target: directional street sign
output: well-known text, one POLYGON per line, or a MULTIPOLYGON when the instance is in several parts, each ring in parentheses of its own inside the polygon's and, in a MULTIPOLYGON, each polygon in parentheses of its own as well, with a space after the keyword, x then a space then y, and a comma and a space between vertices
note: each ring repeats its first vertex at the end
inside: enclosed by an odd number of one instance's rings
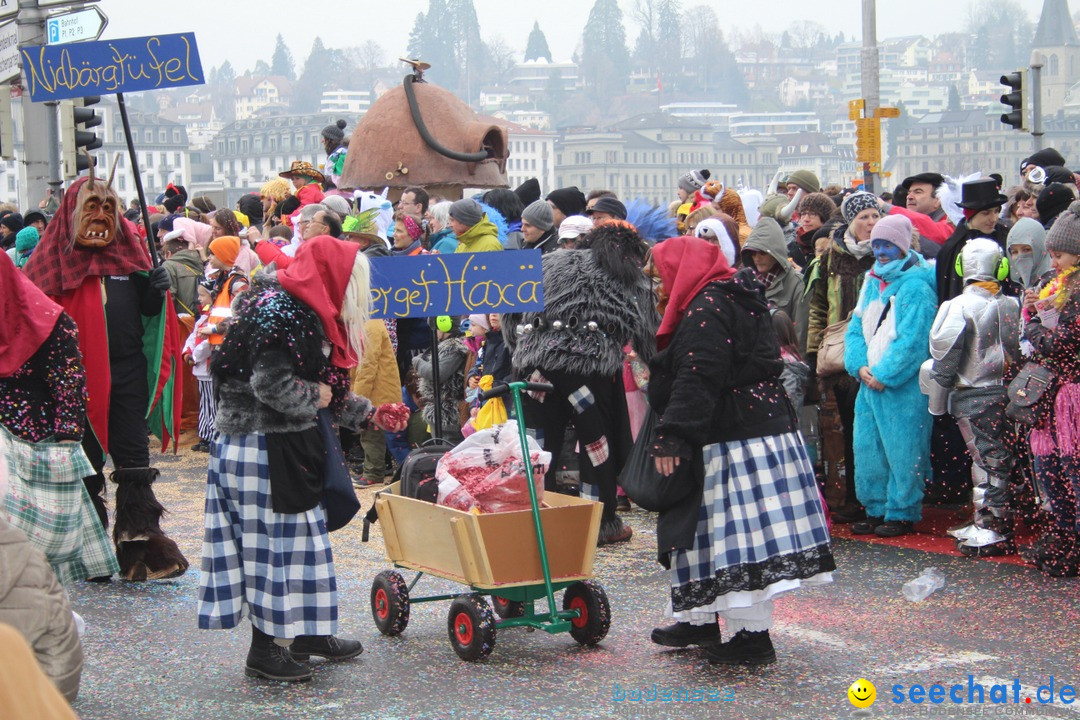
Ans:
MULTIPOLYGON (((0 84, 18 77, 20 70, 20 62, 18 44, 18 28, 15 22, 9 22, 0 27, 0 84)), ((5 93, 8 88, 0 88, 5 93)))
MULTIPOLYGON (((69 5, 80 5, 98 1, 96 0, 38 0, 38 5, 41 7, 47 7, 69 5)), ((8 0, 13 2, 16 0, 8 0)))
POLYGON ((18 0, 0 0, 0 19, 16 15, 18 11, 18 0))
POLYGON ((98 7, 94 7, 48 17, 46 23, 46 36, 48 45, 52 45, 90 40, 97 40, 100 36, 108 21, 107 17, 98 7))

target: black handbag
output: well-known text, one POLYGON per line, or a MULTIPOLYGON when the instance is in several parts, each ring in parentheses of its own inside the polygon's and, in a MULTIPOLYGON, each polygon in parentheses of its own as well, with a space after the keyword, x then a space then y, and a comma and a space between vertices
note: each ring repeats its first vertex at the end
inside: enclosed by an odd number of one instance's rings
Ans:
POLYGON ((677 505, 697 489, 692 470, 694 464, 692 460, 682 459, 671 475, 667 476, 662 475, 656 470, 655 461, 649 451, 655 424, 655 415, 650 407, 647 412, 637 439, 620 473, 619 484, 630 499, 639 506, 650 511, 664 511, 677 505))
POLYGON ((346 526, 359 511, 361 506, 356 494, 340 442, 340 438, 332 420, 332 415, 328 409, 324 408, 317 412, 317 425, 324 444, 325 452, 324 479, 322 502, 324 509, 327 531, 331 532, 346 526))
POLYGON ((1057 386, 1055 373, 1039 363, 1029 361, 1010 383, 1007 390, 1008 402, 1005 410, 1006 416, 1020 423, 1033 426, 1049 411, 1053 396, 1052 390, 1057 386))

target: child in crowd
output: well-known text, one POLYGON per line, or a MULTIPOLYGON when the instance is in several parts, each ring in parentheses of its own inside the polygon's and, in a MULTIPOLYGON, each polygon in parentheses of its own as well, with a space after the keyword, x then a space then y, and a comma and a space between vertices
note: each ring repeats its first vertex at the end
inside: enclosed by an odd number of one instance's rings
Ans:
POLYGON ((213 385, 210 369, 211 345, 206 334, 199 331, 209 323, 209 312, 212 299, 210 289, 206 283, 200 283, 197 290, 199 307, 201 311, 192 331, 185 342, 182 353, 184 361, 192 367, 192 372, 198 382, 199 392, 199 413, 198 432, 200 440, 192 449, 198 452, 209 452, 209 443, 214 438, 216 408, 213 395, 213 385))
POLYGON ((924 392, 929 395, 929 412, 936 416, 951 412, 971 454, 974 514, 972 520, 949 530, 961 553, 970 557, 1002 555, 1013 551, 1011 510, 1009 506, 1009 482, 1015 463, 1013 427, 1004 414, 1007 403, 1006 381, 1019 362, 1020 309, 1017 299, 1003 294, 1001 284, 1009 275, 1009 265, 996 241, 988 238, 972 238, 963 246, 957 270, 965 284, 961 295, 940 305, 930 336, 931 359, 924 363, 921 378, 924 392))

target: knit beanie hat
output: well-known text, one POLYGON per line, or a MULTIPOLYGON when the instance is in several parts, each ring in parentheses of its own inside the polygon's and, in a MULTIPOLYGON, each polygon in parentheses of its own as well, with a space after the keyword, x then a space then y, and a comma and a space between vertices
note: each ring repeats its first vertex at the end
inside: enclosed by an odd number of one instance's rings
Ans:
POLYGON ((1052 166, 1066 166, 1065 158, 1055 148, 1045 148, 1036 152, 1021 162, 1021 173, 1027 166, 1032 165, 1045 168, 1052 166))
POLYGON ((800 215, 807 214, 814 214, 821 218, 822 222, 828 221, 837 210, 835 203, 826 195, 820 192, 811 192, 801 200, 798 210, 800 215))
POLYGON ((871 233, 871 241, 882 240, 892 243, 903 251, 905 255, 911 250, 913 227, 911 221, 903 215, 890 215, 883 218, 876 223, 871 233))
POLYGON ((1061 183, 1053 183, 1046 186, 1040 193, 1036 201, 1036 208, 1039 214, 1039 218, 1045 225, 1055 217, 1067 209, 1076 198, 1070 188, 1061 183))
POLYGON ((240 252, 241 242, 238 237, 232 236, 223 236, 213 240, 209 245, 209 249, 217 258, 230 267, 234 265, 240 252))
POLYGON ((472 314, 468 316, 471 327, 479 327, 483 328, 485 332, 490 332, 491 328, 487 314, 472 314))
POLYGON ((850 224, 863 211, 871 208, 876 209, 879 207, 877 197, 871 193, 864 191, 857 191, 847 196, 843 201, 841 205, 841 211, 845 220, 850 224))
POLYGON ((40 237, 39 233, 36 227, 31 226, 27 226, 17 232, 15 246, 20 253, 35 247, 40 237))
POLYGON ((466 226, 471 227, 480 222, 483 217, 483 211, 480 205, 474 200, 470 198, 466 198, 453 202, 449 211, 450 217, 456 220, 466 226))
POLYGON ((575 186, 563 188, 557 189, 548 194, 546 199, 552 203, 566 216, 579 215, 583 215, 587 205, 587 201, 585 195, 575 186))
POLYGON ((678 181, 678 186, 685 191, 691 194, 705 186, 706 182, 711 176, 710 170, 705 169, 698 171, 691 171, 681 176, 678 181))
POLYGON ((541 190, 539 182, 537 178, 530 178, 513 190, 525 207, 541 198, 541 190))
POLYGON ((820 181, 812 171, 804 169, 799 169, 791 173, 787 176, 786 183, 794 184, 808 193, 815 193, 821 190, 820 181))
POLYGON ((6 215, 0 220, 0 225, 1 225, 7 228, 13 233, 17 233, 24 228, 24 221, 23 217, 20 213, 14 212, 6 215))
POLYGON ((340 143, 344 140, 344 129, 348 123, 343 119, 338 119, 334 125, 330 125, 324 128, 321 132, 322 137, 333 142, 340 143))
POLYGON ((521 217, 522 220, 539 229, 546 232, 554 225, 554 215, 551 207, 546 201, 540 200, 536 200, 523 210, 521 217))
POLYGON ((1044 184, 1048 185, 1055 183, 1074 183, 1074 178, 1073 173, 1067 168, 1060 166, 1050 166, 1044 168, 1045 174, 1045 179, 1044 184))
POLYGON ((1046 237, 1046 246, 1048 251, 1064 252, 1080 256, 1080 202, 1074 201, 1057 218, 1049 230, 1046 237))

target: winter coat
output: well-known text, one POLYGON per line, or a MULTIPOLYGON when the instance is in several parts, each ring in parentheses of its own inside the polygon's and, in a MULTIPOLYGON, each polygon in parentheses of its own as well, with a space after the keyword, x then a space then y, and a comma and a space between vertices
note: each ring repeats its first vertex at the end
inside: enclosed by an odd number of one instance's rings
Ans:
POLYGON ((808 308, 808 323, 806 349, 807 354, 817 354, 822 334, 827 326, 844 320, 855 308, 865 276, 875 262, 872 253, 860 259, 850 252, 843 241, 848 229, 848 225, 842 225, 835 230, 830 248, 808 268, 806 279, 806 292, 808 308))
POLYGON ((55 576, 44 554, 32 546, 23 532, 10 524, 0 515, 0 623, 11 625, 20 632, 30 645, 40 666, 70 703, 77 697, 83 665, 83 653, 68 598, 55 576))
POLYGON ((1071 446, 1076 445, 1076 421, 1070 422, 1075 415, 1075 393, 1073 387, 1066 389, 1062 386, 1080 384, 1080 294, 1074 293, 1061 308, 1057 326, 1052 329, 1047 328, 1034 316, 1028 319, 1024 329, 1024 338, 1030 342, 1035 352, 1030 359, 1044 365, 1055 374, 1054 402, 1049 404, 1047 416, 1041 419, 1039 427, 1054 431, 1058 437, 1058 451, 1072 455, 1071 446), (1059 418, 1059 408, 1066 412, 1059 418))
POLYGON ((530 244, 522 239, 521 249, 539 249, 544 255, 555 250, 559 249, 557 231, 554 227, 542 235, 535 244, 530 244))
POLYGON ((810 368, 807 363, 785 354, 783 358, 784 365, 780 377, 784 389, 795 408, 802 408, 806 393, 806 389, 810 378, 810 368))
POLYGON ((431 235, 429 239, 429 245, 432 253, 449 254, 455 252, 458 245, 457 239, 454 235, 452 229, 446 227, 431 235))
POLYGON ((455 253, 473 252, 500 251, 504 249, 498 238, 498 231, 494 223, 490 221, 485 212, 480 221, 458 236, 458 244, 455 253))
POLYGON ((914 264, 885 286, 872 272, 865 279, 858 303, 845 335, 845 366, 848 373, 857 379, 861 367, 867 367, 877 380, 889 390, 912 384, 918 392, 918 375, 921 364, 929 357, 929 335, 937 310, 933 268, 916 253, 909 256, 914 264), (881 318, 885 305, 891 305, 888 314, 881 318))
POLYGON ((708 284, 691 302, 669 345, 650 361, 649 404, 658 415, 652 452, 655 456, 691 457, 691 450, 711 444, 784 434, 794 429, 794 410, 779 379, 784 365, 770 313, 760 294, 760 285, 739 274, 731 281, 708 284))
POLYGON ((211 369, 218 385, 217 430, 227 434, 275 433, 297 432, 315 428, 319 399, 319 382, 329 384, 334 391, 330 407, 337 425, 355 430, 365 424, 373 409, 370 402, 349 392, 347 371, 332 365, 323 351, 324 335, 321 323, 315 312, 286 292, 275 279, 261 274, 254 288, 242 294, 233 304, 234 322, 220 349, 212 355, 211 369))
POLYGON ((368 321, 365 327, 366 342, 362 363, 354 370, 351 390, 356 395, 365 397, 376 407, 389 403, 400 403, 401 389, 401 382, 395 355, 385 321, 376 319, 368 321))
POLYGON ((198 283, 204 276, 204 262, 197 251, 188 249, 176 252, 162 263, 163 267, 167 270, 170 281, 170 286, 177 313, 196 316, 198 312, 198 283))
POLYGON ((542 269, 545 308, 543 312, 503 317, 503 334, 511 351, 514 369, 522 378, 536 369, 612 377, 621 373, 624 360, 623 348, 629 343, 645 362, 651 357, 655 349, 655 333, 660 323, 649 281, 642 274, 636 286, 628 287, 606 272, 595 259, 591 250, 575 249, 550 253, 543 256, 542 269), (518 323, 533 324, 539 321, 538 330, 517 336, 515 330, 518 323), (552 329, 556 321, 562 323, 562 330, 552 329), (590 322, 596 323, 596 331, 586 329, 590 322))
MULTIPOLYGON (((993 233, 988 236, 969 227, 965 220, 956 229, 941 248, 936 260, 936 270, 937 296, 939 305, 960 295, 964 288, 964 279, 954 271, 956 260, 968 240, 980 237, 989 237, 997 242, 1006 256, 1008 255, 1007 244, 1008 229, 1000 222, 996 225, 993 233)), ((1015 296, 1020 293, 1014 283, 1007 281, 1002 284, 1002 291, 1007 295, 1015 296)))
POLYGON ((781 273, 766 289, 765 297, 772 308, 785 312, 795 324, 796 335, 801 346, 805 346, 807 331, 807 316, 804 310, 805 296, 804 281, 788 261, 787 248, 782 231, 777 223, 769 217, 759 221, 750 234, 741 253, 744 266, 754 268, 751 252, 766 252, 776 260, 781 273))
POLYGON ((482 358, 483 366, 483 374, 492 376, 495 384, 506 383, 512 381, 512 369, 510 352, 501 333, 497 332, 491 332, 486 335, 482 358))
MULTIPOLYGON (((448 337, 439 342, 439 371, 442 430, 455 435, 460 433, 460 405, 465 399, 465 363, 470 351, 461 337, 448 337)), ((430 349, 412 361, 419 381, 419 395, 425 402, 422 410, 425 421, 434 429, 435 423, 435 393, 430 349)))

